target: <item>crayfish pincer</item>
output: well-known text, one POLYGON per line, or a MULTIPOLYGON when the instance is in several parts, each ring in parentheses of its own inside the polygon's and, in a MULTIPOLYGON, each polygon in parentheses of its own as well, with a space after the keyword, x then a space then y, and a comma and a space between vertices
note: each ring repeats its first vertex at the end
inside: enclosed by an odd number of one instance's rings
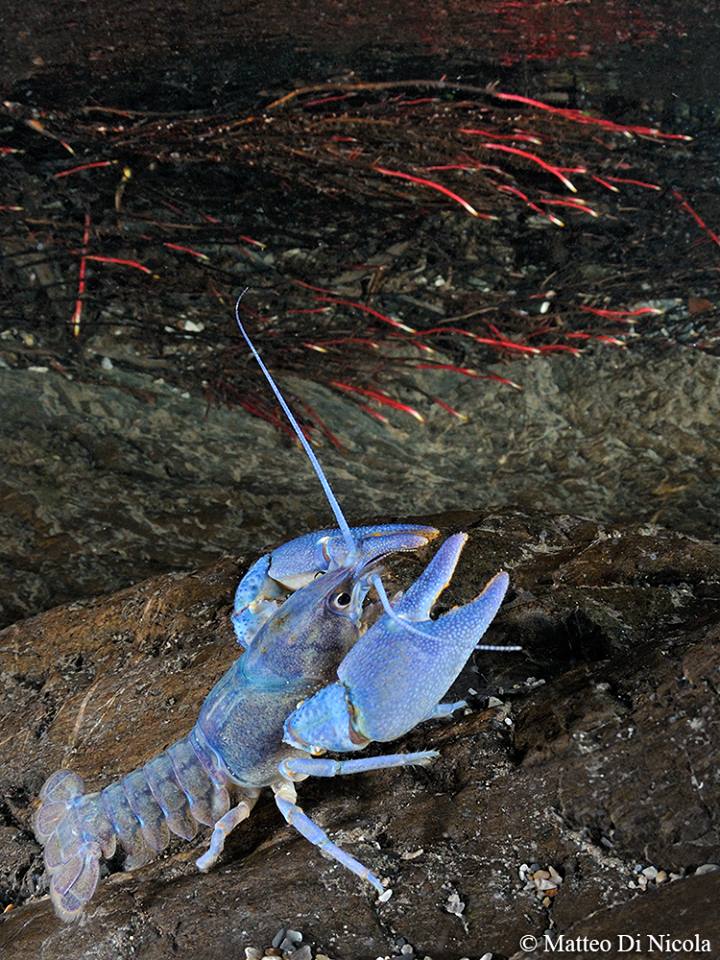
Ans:
POLYGON ((283 817, 313 844, 382 893, 384 884, 365 866, 337 845, 297 805, 295 783, 311 776, 327 777, 431 762, 438 753, 429 751, 341 760, 324 757, 322 753, 359 751, 371 741, 392 741, 425 720, 449 715, 465 702, 440 702, 475 649, 488 649, 478 643, 500 606, 509 581, 506 573, 497 574, 475 600, 431 620, 432 606, 450 581, 467 536, 461 533, 447 538, 416 582, 390 603, 379 572, 382 559, 395 552, 418 549, 438 535, 434 528, 415 524, 349 527, 311 448, 243 328, 236 309, 237 322, 316 470, 338 523, 338 529, 326 529, 294 540, 254 563, 237 588, 232 620, 244 651, 210 691, 191 732, 121 780, 87 795, 80 776, 59 770, 44 785, 34 823, 36 835, 43 844, 52 902, 62 920, 77 919, 98 885, 100 860, 112 857, 118 844, 125 851, 125 869, 136 869, 166 847, 172 834, 192 841, 200 825, 212 827, 209 849, 196 861, 200 870, 209 870, 222 852, 226 836, 250 813, 263 787, 270 787, 283 817), (370 627, 364 622, 366 597, 373 588, 385 611, 370 627))

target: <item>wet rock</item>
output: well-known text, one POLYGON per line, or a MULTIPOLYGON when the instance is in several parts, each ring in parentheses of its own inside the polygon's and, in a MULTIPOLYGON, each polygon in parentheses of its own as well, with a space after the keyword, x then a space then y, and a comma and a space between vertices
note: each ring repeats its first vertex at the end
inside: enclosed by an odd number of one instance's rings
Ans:
MULTIPOLYGON (((172 570, 192 570, 227 553, 258 550, 329 521, 315 477, 298 452, 268 424, 237 410, 208 408, 204 400, 120 367, 104 372, 97 382, 70 381, 54 370, 40 376, 21 370, 0 370, 0 462, 0 626, 61 603, 118 589, 145 577, 172 570)), ((348 447, 343 455, 327 445, 321 458, 349 517, 436 512, 474 501, 480 488, 484 504, 554 513, 574 511, 613 522, 624 519, 654 520, 692 534, 719 531, 720 495, 716 474, 720 446, 714 426, 720 415, 720 367, 715 358, 689 352, 652 359, 639 350, 535 360, 522 370, 522 392, 433 373, 434 391, 470 418, 462 424, 437 407, 428 409, 424 428, 399 413, 389 429, 320 386, 304 383, 301 392, 348 447)), ((586 566, 601 563, 609 574, 623 561, 624 543, 600 542, 577 561, 572 578, 581 587, 586 566)), ((566 630, 602 636, 599 608, 587 609, 566 630)), ((655 566, 668 576, 662 544, 655 560, 649 551, 640 576, 653 578, 655 566)), ((428 383, 418 376, 416 386, 426 393, 428 383)), ((537 608, 538 630, 542 632, 543 610, 537 608)))
MULTIPOLYGON (((249 821, 232 834, 219 865, 205 876, 193 864, 203 842, 173 845, 165 856, 131 875, 113 871, 102 882, 82 924, 66 927, 55 918, 44 890, 40 850, 30 830, 33 802, 46 775, 68 765, 96 789, 148 759, 190 728, 205 693, 237 654, 228 620, 233 586, 253 555, 221 561, 192 574, 167 574, 109 596, 54 609, 0 632, 1 712, 0 903, 14 905, 0 923, 0 951, 5 960, 62 955, 66 960, 243 956, 246 947, 270 944, 280 928, 300 931, 313 950, 340 959, 390 955, 401 938, 419 955, 449 960, 486 953, 513 956, 524 933, 540 937, 546 928, 598 936, 629 932, 720 937, 715 911, 720 873, 696 868, 720 862, 720 784, 718 780, 720 649, 720 546, 642 524, 608 527, 580 518, 467 512, 432 518, 447 532, 465 528, 471 539, 441 608, 470 599, 489 575, 502 566, 511 572, 512 590, 487 642, 524 644, 522 655, 479 654, 460 676, 451 696, 469 696, 471 710, 412 732, 392 749, 437 748, 442 756, 430 768, 389 771, 335 781, 307 781, 300 789, 303 807, 339 842, 388 881, 394 896, 379 904, 370 889, 311 847, 283 823, 271 801, 260 801, 249 821), (655 883, 644 871, 656 868, 655 883)), ((414 579, 424 558, 405 556, 391 566, 389 588, 414 579)))

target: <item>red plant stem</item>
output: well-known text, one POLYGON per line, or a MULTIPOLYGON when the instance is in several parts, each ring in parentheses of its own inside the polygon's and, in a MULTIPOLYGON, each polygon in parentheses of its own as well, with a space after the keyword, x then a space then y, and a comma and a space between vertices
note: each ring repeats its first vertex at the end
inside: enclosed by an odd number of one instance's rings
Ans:
MULTIPOLYGON (((608 176, 606 179, 612 183, 623 183, 657 191, 663 189, 659 185, 634 179, 608 176)), ((596 177, 593 179, 600 179, 596 177)))
POLYGON ((118 163, 114 160, 107 160, 105 161, 100 161, 92 162, 76 166, 72 168, 58 172, 54 176, 55 179, 63 178, 85 170, 107 167, 118 163))
POLYGON ((562 117, 577 123, 596 125, 612 131, 624 133, 632 133, 662 139, 691 141, 692 137, 686 135, 665 133, 656 128, 632 125, 622 125, 606 119, 594 117, 575 109, 561 108, 555 107, 535 99, 520 95, 503 93, 499 91, 493 91, 491 95, 503 101, 518 102, 562 117))
POLYGON ((620 320, 630 317, 635 317, 645 315, 659 315, 662 311, 656 308, 648 307, 643 307, 633 310, 622 310, 604 309, 581 305, 579 308, 581 312, 591 313, 597 316, 608 318, 614 318, 620 320))
POLYGON ((454 334, 467 337, 472 339, 476 342, 481 343, 502 349, 508 349, 526 353, 535 354, 540 352, 539 348, 516 343, 512 341, 503 339, 494 339, 480 336, 470 331, 455 327, 448 326, 446 327, 437 327, 417 332, 414 336, 415 339, 428 336, 440 334, 454 334))
POLYGON ((307 314, 315 314, 326 313, 330 308, 328 305, 327 307, 309 308, 302 308, 294 310, 287 311, 285 315, 289 316, 307 314))
POLYGON ((79 268, 77 295, 74 309, 71 321, 71 331, 73 336, 77 338, 80 333, 82 312, 83 310, 83 299, 86 288, 87 251, 89 239, 91 221, 90 214, 86 212, 84 220, 84 226, 82 244, 82 249, 79 268))
POLYGON ((300 400, 300 403, 315 424, 332 444, 337 449, 340 451, 345 451, 345 446, 327 425, 315 408, 305 401, 300 400))
POLYGON ((619 189, 611 183, 606 180, 595 175, 591 175, 592 179, 609 190, 615 193, 619 193, 619 189))
POLYGON ((400 171, 392 170, 378 166, 372 168, 378 172, 385 175, 400 178, 437 191, 453 200, 464 208, 472 216, 480 219, 493 220, 498 219, 494 216, 479 212, 465 199, 448 188, 435 181, 414 176, 400 171))
POLYGON ((408 414, 413 417, 421 423, 425 423, 425 418, 416 410, 412 407, 396 400, 381 392, 359 387, 345 383, 332 380, 329 384, 345 392, 357 393, 374 400, 379 403, 408 414))
POLYGON ((464 421, 468 421, 468 416, 462 413, 440 398, 434 396, 430 399, 436 404, 456 418, 464 421))
POLYGON ((322 340, 318 343, 314 343, 309 341, 305 343, 314 348, 340 345, 350 343, 369 347, 371 349, 379 349, 379 343, 369 338, 347 336, 343 337, 322 340))
POLYGON ((469 377, 478 378, 478 373, 470 368, 457 366, 447 363, 412 363, 415 369, 441 370, 453 372, 469 377))
POLYGON ((566 345, 558 344, 551 344, 547 345, 544 345, 538 348, 539 352, 543 353, 556 352, 568 352, 576 356, 579 356, 581 352, 578 348, 571 347, 566 345))
POLYGON ((485 376, 484 375, 483 379, 493 380, 511 387, 518 390, 522 390, 523 389, 521 385, 513 381, 508 378, 498 375, 494 374, 489 374, 485 376))
POLYGON ((571 192, 576 193, 577 191, 575 187, 569 179, 564 176, 560 169, 544 160, 532 152, 513 147, 503 144, 485 142, 479 145, 484 149, 495 150, 517 155, 534 162, 547 172, 561 181, 571 192))
POLYGON ((510 193, 517 196, 525 202, 532 211, 549 220, 556 225, 561 227, 565 226, 564 222, 553 214, 546 211, 530 200, 527 195, 517 188, 509 185, 499 184, 494 184, 499 191, 510 193))
POLYGON ((596 340, 610 344, 623 347, 626 346, 625 342, 615 337, 608 335, 595 335, 579 331, 565 334, 565 339, 596 340))
POLYGON ((366 404, 359 404, 359 409, 379 422, 386 425, 390 422, 388 417, 366 404))
POLYGON ((209 257, 203 253, 186 246, 169 242, 165 242, 163 245, 167 248, 175 251, 187 253, 198 259, 208 261, 209 257))
POLYGON ((590 207, 584 202, 580 200, 550 199, 541 198, 538 202, 546 205, 563 206, 573 209, 579 210, 593 217, 598 217, 599 215, 594 209, 590 207))
POLYGON ((296 279, 292 279, 291 282, 295 285, 318 292, 328 294, 335 297, 334 291, 328 289, 323 287, 315 286, 304 281, 296 279))
POLYGON ((475 159, 465 159, 464 163, 433 165, 423 168, 428 171, 450 169, 457 169, 478 171, 479 170, 487 170, 499 176, 503 176, 508 179, 512 179, 512 174, 496 165, 483 163, 475 159))
POLYGON ((543 141, 539 138, 529 134, 517 132, 513 133, 502 134, 498 132, 471 128, 460 128, 459 132, 463 134, 483 136, 491 138, 495 140, 514 140, 532 143, 536 145, 541 145, 543 141))
POLYGON ((713 243, 720 246, 720 236, 710 229, 694 208, 690 204, 688 200, 677 190, 673 188, 672 194, 680 204, 681 208, 685 210, 694 220, 697 224, 707 235, 713 243))
POLYGON ((122 266, 126 266, 143 272, 150 275, 152 271, 147 267, 137 261, 128 259, 118 258, 99 255, 86 255, 84 259, 96 262, 113 264, 122 266))
MULTIPOLYGON (((247 243, 257 246, 262 249, 265 249, 267 245, 266 244, 251 237, 246 235, 239 235, 239 239, 247 243)), ((215 218, 207 218, 214 222, 219 223, 220 221, 215 218)))
POLYGON ((322 105, 331 102, 341 101, 349 99, 352 95, 350 94, 344 94, 340 95, 332 95, 303 102, 299 105, 304 108, 322 105))
POLYGON ((339 305, 351 307, 366 313, 397 329, 414 334, 415 330, 411 327, 382 313, 364 304, 358 302, 336 297, 319 296, 315 298, 320 302, 333 303, 339 305))

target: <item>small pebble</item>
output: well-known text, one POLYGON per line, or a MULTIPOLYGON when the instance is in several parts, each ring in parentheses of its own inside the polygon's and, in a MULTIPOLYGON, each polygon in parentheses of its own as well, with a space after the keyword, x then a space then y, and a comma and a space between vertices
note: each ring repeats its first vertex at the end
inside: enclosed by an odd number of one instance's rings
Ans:
POLYGON ((479 959, 482 960, 493 960, 493 955, 491 952, 487 952, 479 959))
POLYGON ((656 884, 660 884, 666 882, 668 879, 668 875, 666 871, 660 870, 657 875, 656 880, 656 884))
POLYGON ((101 364, 101 368, 105 370, 112 370, 114 366, 111 358, 106 356, 102 358, 101 364))
POLYGON ((414 955, 414 948, 410 944, 406 943, 401 947, 400 951, 401 955, 405 956, 414 955))
POLYGON ((643 869, 642 874, 649 880, 656 880, 658 873, 657 867, 650 866, 643 869))
POLYGON ((272 941, 272 948, 278 948, 285 937, 286 932, 285 928, 281 928, 275 935, 272 941))
POLYGON ((401 859, 406 860, 413 860, 420 856, 424 853, 424 848, 419 849, 414 851, 409 852, 405 852, 401 854, 401 859))
POLYGON ((720 870, 720 865, 712 863, 707 863, 698 867, 695 872, 696 875, 705 874, 713 872, 720 870))
POLYGON ((312 951, 310 945, 306 944, 289 954, 292 960, 312 960, 312 951))
POLYGON ((445 907, 447 912, 460 917, 465 908, 465 903, 460 898, 457 892, 453 891, 448 898, 445 907))
POLYGON ((383 903, 387 902, 391 898, 393 893, 392 889, 388 888, 378 897, 378 902, 383 903))
POLYGON ((245 947, 245 960, 261 960, 263 955, 263 951, 255 947, 245 947))

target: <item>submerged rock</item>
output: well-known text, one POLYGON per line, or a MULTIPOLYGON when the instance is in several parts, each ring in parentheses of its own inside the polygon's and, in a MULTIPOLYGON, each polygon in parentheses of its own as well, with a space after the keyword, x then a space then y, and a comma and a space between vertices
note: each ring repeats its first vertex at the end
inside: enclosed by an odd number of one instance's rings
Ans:
MULTIPOLYGON (((331 835, 385 879, 394 894, 386 902, 287 827, 269 799, 231 836, 219 865, 205 876, 193 864, 206 839, 173 845, 166 856, 130 875, 113 862, 80 924, 65 927, 55 917, 45 892, 40 849, 30 830, 33 803, 46 776, 63 765, 77 771, 94 790, 145 761, 189 729, 208 690, 238 653, 228 620, 233 586, 253 556, 223 560, 193 574, 166 574, 109 596, 56 608, 0 632, 0 747, 0 903, 14 907, 0 921, 0 952, 4 960, 62 956, 64 960, 243 956, 245 947, 271 943, 280 927, 303 931, 305 943, 335 959, 386 956, 401 942, 434 959, 517 953, 522 935, 541 936, 549 927, 570 937, 663 934, 719 940, 720 871, 696 868, 720 862, 720 782, 717 775, 720 720, 720 546, 647 525, 603 526, 583 518, 465 512, 430 518, 447 533, 464 528, 471 538, 443 605, 468 601, 497 568, 510 570, 511 594, 487 637, 490 643, 522 643, 523 654, 479 654, 452 690, 472 703, 462 716, 418 728, 392 750, 438 749, 442 755, 430 768, 387 771, 333 781, 309 781, 300 787, 301 804, 331 835), (464 909, 448 911, 450 899, 464 909)), ((403 556, 390 566, 390 587, 406 584, 416 576, 424 558, 403 556)))
MULTIPOLYGON (((270 425, 237 409, 209 408, 202 397, 188 396, 148 375, 121 369, 119 364, 93 382, 66 379, 55 370, 40 377, 22 370, 0 370, 0 463, 0 627, 61 603, 119 589, 144 577, 202 566, 229 552, 262 551, 270 540, 285 540, 329 521, 330 513, 306 459, 270 425)), ((537 358, 522 370, 522 392, 433 372, 433 391, 470 418, 462 423, 438 407, 424 409, 429 421, 420 429, 412 418, 397 416, 387 428, 326 389, 303 382, 300 391, 347 446, 343 454, 327 444, 320 457, 344 508, 355 521, 371 512, 388 515, 444 511, 478 499, 492 509, 518 508, 544 513, 587 513, 608 523, 638 519, 655 521, 690 534, 717 538, 720 527, 720 486, 717 481, 720 435, 713 427, 720 417, 720 366, 714 357, 686 352, 654 358, 639 350, 570 357, 537 358)), ((427 393, 427 381, 407 375, 403 382, 427 393)), ((506 376, 505 365, 491 370, 506 376)))

